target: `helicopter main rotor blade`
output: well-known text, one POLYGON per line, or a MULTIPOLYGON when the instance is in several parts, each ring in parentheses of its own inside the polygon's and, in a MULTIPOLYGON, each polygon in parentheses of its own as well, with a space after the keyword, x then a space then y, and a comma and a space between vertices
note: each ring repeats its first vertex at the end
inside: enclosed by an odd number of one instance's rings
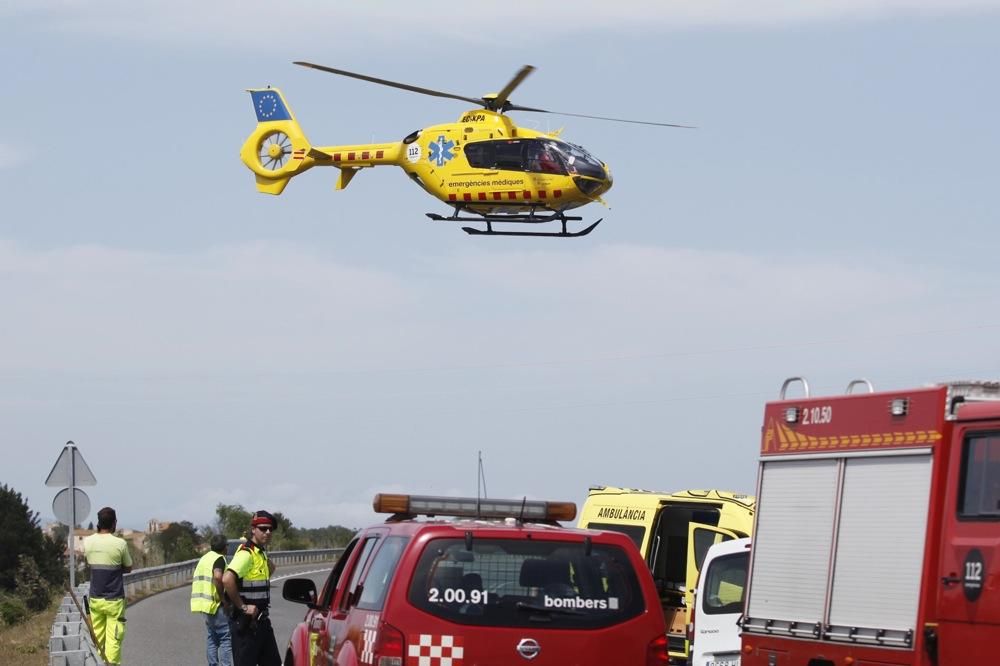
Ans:
POLYGON ((522 111, 543 113, 608 121, 656 126, 682 128, 695 129, 695 126, 657 122, 615 118, 573 113, 553 111, 516 105, 507 105, 506 111, 522 111))
POLYGON ((303 61, 294 61, 293 64, 318 70, 387 86, 431 96, 455 99, 469 102, 479 106, 484 106, 484 101, 480 99, 453 94, 373 77, 303 61))
POLYGON ((504 109, 504 106, 513 90, 521 84, 526 77, 534 71, 535 67, 530 65, 526 65, 520 69, 506 86, 498 93, 493 101, 496 109, 504 109))

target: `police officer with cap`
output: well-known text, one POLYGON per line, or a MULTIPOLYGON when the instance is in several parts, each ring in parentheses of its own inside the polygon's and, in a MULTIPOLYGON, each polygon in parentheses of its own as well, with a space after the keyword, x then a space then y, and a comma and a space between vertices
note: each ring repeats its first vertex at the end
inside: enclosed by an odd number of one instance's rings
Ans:
POLYGON ((267 556, 266 547, 270 542, 276 525, 275 517, 267 511, 257 511, 252 516, 247 541, 238 548, 224 574, 223 581, 226 595, 234 605, 232 620, 232 643, 235 666, 280 666, 281 659, 268 613, 270 598, 270 577, 275 568, 267 556))

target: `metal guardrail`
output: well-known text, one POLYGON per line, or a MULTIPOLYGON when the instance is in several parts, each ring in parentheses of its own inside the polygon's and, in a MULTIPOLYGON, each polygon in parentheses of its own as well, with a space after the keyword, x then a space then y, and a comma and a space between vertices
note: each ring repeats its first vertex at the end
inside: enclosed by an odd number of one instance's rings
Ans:
MULTIPOLYGON (((104 662, 99 657, 88 630, 85 620, 68 594, 63 599, 53 624, 49 644, 49 666, 102 666, 104 662)), ((75 593, 79 600, 89 591, 89 584, 85 583, 77 586, 75 593)))
MULTIPOLYGON (((103 666, 104 662, 100 658, 90 636, 85 620, 68 595, 63 600, 54 622, 49 644, 49 666, 103 666)), ((126 596, 129 601, 181 586, 190 582, 198 559, 136 570, 123 576, 126 596)), ((333 561, 343 552, 344 548, 290 551, 275 551, 267 554, 276 565, 304 564, 333 561)), ((89 582, 76 587, 76 595, 79 600, 89 593, 89 582)))
MULTIPOLYGON (((163 590, 170 589, 190 582, 198 559, 137 570, 123 576, 126 598, 130 600, 163 590)), ((303 564, 333 560, 342 552, 344 548, 290 551, 278 551, 268 552, 269 559, 277 565, 303 564)))

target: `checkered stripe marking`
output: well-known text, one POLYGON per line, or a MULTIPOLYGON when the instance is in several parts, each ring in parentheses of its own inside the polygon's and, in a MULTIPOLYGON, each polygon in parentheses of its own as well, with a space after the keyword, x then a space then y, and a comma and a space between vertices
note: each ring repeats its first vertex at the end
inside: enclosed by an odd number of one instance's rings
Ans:
POLYGON ((374 660, 374 646, 377 636, 377 631, 373 629, 364 629, 362 636, 362 648, 360 656, 360 661, 365 664, 372 664, 374 660))
POLYGON ((419 634, 408 636, 408 653, 406 662, 407 666, 462 666, 464 651, 462 636, 419 634))

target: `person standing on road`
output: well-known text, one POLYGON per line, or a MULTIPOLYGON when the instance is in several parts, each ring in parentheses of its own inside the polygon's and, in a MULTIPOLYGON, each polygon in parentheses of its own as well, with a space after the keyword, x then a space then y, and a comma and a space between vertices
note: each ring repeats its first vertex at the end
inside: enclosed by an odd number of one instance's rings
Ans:
POLYGON ((223 585, 223 575, 226 568, 225 554, 228 541, 224 534, 216 534, 210 541, 210 549, 198 562, 193 574, 190 606, 191 612, 203 614, 206 628, 206 653, 209 666, 233 666, 231 636, 228 618, 229 605, 223 585))
POLYGON ((223 581, 226 595, 235 607, 232 616, 232 645, 236 666, 280 666, 281 660, 273 630, 268 614, 270 598, 270 579, 275 567, 269 560, 265 548, 270 543, 277 520, 268 511, 257 511, 252 515, 248 539, 236 551, 223 576, 223 581))
POLYGON ((98 532, 83 539, 85 558, 90 569, 89 610, 98 650, 103 654, 108 664, 120 665, 122 647, 125 631, 125 599, 123 575, 132 571, 132 559, 125 540, 114 535, 117 528, 117 519, 115 509, 104 506, 98 513, 98 532))

